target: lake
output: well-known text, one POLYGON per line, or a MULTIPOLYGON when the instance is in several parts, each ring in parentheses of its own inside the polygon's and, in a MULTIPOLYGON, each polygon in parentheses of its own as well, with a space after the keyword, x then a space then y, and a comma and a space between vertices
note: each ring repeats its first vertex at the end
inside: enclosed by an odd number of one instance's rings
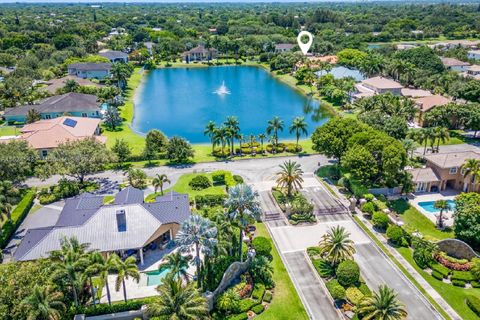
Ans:
POLYGON ((329 115, 327 111, 319 105, 318 101, 311 100, 275 78, 261 68, 250 66, 223 66, 218 67, 169 68, 153 70, 147 75, 141 88, 136 98, 135 113, 132 127, 136 132, 145 133, 152 129, 159 129, 170 137, 175 135, 184 137, 192 143, 202 143, 209 142, 209 138, 203 135, 205 126, 210 120, 215 121, 218 126, 229 116, 235 116, 239 119, 241 132, 245 135, 264 133, 267 126, 267 121, 277 115, 285 121, 285 129, 278 137, 294 139, 294 135, 288 133, 288 128, 295 116, 305 116, 310 135, 315 128, 328 120, 329 115), (224 90, 229 93, 219 94, 223 82, 225 86, 224 90))

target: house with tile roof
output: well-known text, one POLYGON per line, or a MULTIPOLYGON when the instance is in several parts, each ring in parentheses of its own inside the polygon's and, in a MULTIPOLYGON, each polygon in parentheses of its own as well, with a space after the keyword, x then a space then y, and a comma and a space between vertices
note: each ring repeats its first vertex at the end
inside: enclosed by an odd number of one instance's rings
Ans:
POLYGON ((50 97, 41 101, 37 104, 27 105, 11 108, 6 110, 3 116, 7 122, 26 122, 26 118, 29 111, 33 109, 40 113, 41 119, 51 119, 60 117, 66 114, 76 117, 80 117, 101 118, 100 105, 95 95, 70 92, 65 94, 50 97))
POLYGON ((70 76, 75 76, 79 78, 86 79, 99 79, 99 80, 108 78, 111 76, 110 71, 112 66, 111 63, 75 63, 68 65, 67 69, 70 76))
POLYGON ((102 84, 90 81, 90 80, 82 78, 72 75, 68 75, 62 78, 52 79, 41 83, 45 86, 40 87, 39 90, 49 92, 47 93, 53 94, 57 93, 58 90, 64 88, 69 80, 74 81, 80 86, 86 86, 98 88, 105 87, 102 84))
POLYGON ((14 260, 19 261, 33 260, 48 257, 51 251, 60 249, 60 242, 62 238, 76 237, 80 243, 88 243, 90 250, 96 250, 105 254, 115 252, 122 256, 129 254, 135 254, 142 265, 144 260, 144 248, 150 247, 161 248, 174 238, 182 223, 191 216, 188 195, 172 192, 159 197, 152 203, 144 203, 143 191, 131 187, 127 187, 118 193, 113 204, 109 205, 103 205, 103 197, 86 193, 74 198, 67 199, 58 219, 54 226, 27 230, 26 234, 13 254, 14 260))
POLYGON ((429 96, 421 97, 414 99, 415 104, 418 110, 417 121, 419 125, 423 125, 423 120, 426 113, 433 109, 447 104, 452 102, 452 99, 445 97, 441 95, 431 95, 429 96))
POLYGON ((201 44, 196 47, 182 53, 182 59, 185 63, 209 61, 218 57, 218 50, 214 48, 209 48, 207 49, 203 44, 202 46, 201 44))
POLYGON ((103 50, 101 51, 100 51, 98 55, 99 55, 106 58, 112 63, 127 63, 128 61, 128 54, 120 51, 112 50, 103 50))
POLYGON ((466 68, 471 65, 467 62, 464 62, 454 58, 442 57, 440 58, 445 68, 449 70, 458 72, 462 72, 466 71, 466 68))

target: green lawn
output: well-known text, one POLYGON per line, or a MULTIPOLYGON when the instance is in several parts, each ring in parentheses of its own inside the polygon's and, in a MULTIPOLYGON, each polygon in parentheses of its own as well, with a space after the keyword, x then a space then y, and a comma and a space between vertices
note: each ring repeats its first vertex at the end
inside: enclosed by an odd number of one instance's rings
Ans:
POLYGON ((426 272, 419 268, 412 258, 412 254, 409 248, 397 248, 397 250, 422 276, 455 310, 464 320, 474 320, 480 318, 466 305, 465 300, 467 295, 474 295, 480 298, 480 289, 466 289, 447 284, 434 278, 426 272))
POLYGON ((15 127, 16 126, 6 126, 2 125, 1 127, 0 125, 0 136, 8 136, 19 135, 20 133, 20 129, 15 127))
MULTIPOLYGON (((273 248, 272 253, 273 259, 272 263, 274 271, 273 278, 275 282, 274 296, 272 302, 267 310, 255 318, 261 320, 287 320, 293 318, 297 320, 308 319, 307 314, 291 280, 276 248, 272 243, 273 248)), ((256 223, 257 235, 271 239, 266 227, 263 223, 256 223)))
POLYGON ((405 224, 405 229, 410 232, 414 232, 418 231, 427 239, 433 241, 437 241, 443 239, 450 238, 454 238, 454 234, 453 231, 442 231, 436 228, 435 224, 415 208, 409 204, 404 200, 397 200, 392 203, 392 208, 398 213, 405 224))

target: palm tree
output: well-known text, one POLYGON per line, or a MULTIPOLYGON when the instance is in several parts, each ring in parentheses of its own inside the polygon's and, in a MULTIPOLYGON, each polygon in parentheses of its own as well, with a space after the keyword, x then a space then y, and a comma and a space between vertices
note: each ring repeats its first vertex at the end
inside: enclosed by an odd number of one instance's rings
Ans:
POLYGON ((189 277, 187 271, 189 263, 192 257, 190 255, 186 256, 182 255, 180 251, 175 252, 170 254, 165 257, 165 261, 160 264, 158 270, 161 272, 168 270, 170 275, 177 277, 183 278, 187 282, 189 281, 189 277))
POLYGON ((53 291, 53 287, 47 286, 42 288, 37 285, 35 285, 31 294, 20 303, 28 310, 28 320, 59 320, 63 318, 61 312, 66 310, 65 304, 62 302, 63 298, 63 294, 61 292, 53 291))
POLYGON ((275 116, 275 117, 268 121, 268 125, 266 131, 266 133, 270 135, 271 134, 273 133, 273 135, 275 143, 275 148, 278 144, 278 131, 283 131, 284 127, 284 122, 277 116, 275 116))
POLYGON ((290 127, 290 131, 288 132, 293 133, 294 131, 296 135, 296 139, 297 151, 298 149, 300 136, 303 134, 306 136, 308 135, 307 128, 308 126, 306 122, 304 117, 296 117, 293 121, 290 127))
POLYGON ((477 179, 480 178, 480 160, 474 159, 467 159, 465 163, 462 167, 464 173, 463 174, 464 177, 469 176, 471 176, 471 182, 473 185, 473 189, 475 189, 475 185, 477 184, 477 179))
POLYGON ((9 203, 0 203, 0 216, 4 215, 3 214, 6 216, 7 220, 11 220, 11 215, 13 206, 9 203))
POLYGON ((159 317, 160 319, 181 320, 206 319, 208 316, 208 312, 206 299, 202 296, 192 283, 188 284, 183 288, 181 279, 177 279, 170 277, 166 277, 161 284, 156 288, 159 293, 159 297, 153 302, 148 305, 147 310, 148 317, 159 317))
POLYGON ((33 123, 40 120, 41 118, 41 116, 39 112, 35 109, 29 109, 27 113, 25 122, 28 124, 33 123))
POLYGON ((440 142, 444 143, 450 139, 449 131, 448 128, 442 127, 438 127, 434 129, 435 131, 435 135, 437 139, 437 146, 436 148, 438 153, 439 149, 440 142))
POLYGON ((262 133, 258 135, 259 140, 260 138, 261 144, 261 148, 263 154, 264 148, 264 141, 267 137, 266 134, 262 133))
POLYGON ((180 247, 180 251, 186 252, 190 251, 193 245, 196 254, 195 259, 198 287, 201 285, 200 272, 200 252, 206 255, 210 254, 217 243, 217 229, 211 221, 198 215, 193 215, 184 221, 176 236, 175 240, 180 247))
POLYGON ((227 140, 228 142, 229 136, 228 138, 229 130, 225 126, 221 126, 221 127, 216 129, 214 133, 214 137, 213 137, 215 146, 216 145, 219 144, 221 145, 221 149, 222 155, 223 156, 225 151, 224 151, 227 140))
POLYGON ((277 178, 276 182, 278 186, 282 188, 287 188, 287 196, 289 200, 292 195, 292 190, 298 190, 302 188, 301 184, 303 181, 303 177, 302 179, 303 172, 300 165, 294 161, 289 160, 280 165, 281 171, 277 172, 277 178))
MULTIPOLYGON (((116 271, 116 255, 110 255, 106 260, 100 252, 93 252, 89 261, 94 262, 88 266, 85 272, 90 275, 94 275, 98 276, 101 280, 106 289, 107 293, 107 299, 109 304, 111 305, 111 295, 108 281, 108 277, 112 272, 116 271)), ((95 297, 93 297, 93 298, 95 302, 95 297)))
POLYGON ((160 189, 161 194, 163 195, 163 188, 165 183, 171 183, 166 174, 157 174, 155 178, 152 180, 152 184, 154 188, 154 192, 156 193, 158 188, 159 189, 160 189))
POLYGON ((230 132, 230 136, 231 142, 230 140, 231 151, 231 155, 233 155, 234 151, 234 138, 238 136, 240 131, 239 122, 236 116, 228 116, 224 124, 229 130, 230 132))
POLYGON ((212 145, 212 152, 214 151, 215 143, 215 134, 217 129, 214 121, 209 121, 205 128, 204 133, 204 135, 208 136, 210 138, 212 145))
POLYGON ((445 200, 438 200, 434 202, 434 208, 439 209, 439 214, 437 222, 438 228, 443 228, 443 212, 451 210, 451 207, 449 203, 445 200))
POLYGON ((123 261, 118 255, 114 254, 112 259, 115 261, 115 270, 117 274, 115 286, 116 291, 120 291, 120 286, 123 286, 123 293, 125 302, 127 302, 126 288, 125 281, 132 277, 138 283, 140 279, 140 274, 136 262, 136 258, 132 256, 128 257, 123 261))
POLYGON ((256 136, 252 134, 250 134, 249 137, 249 142, 251 150, 252 155, 254 151, 254 145, 256 141, 256 136))
POLYGON ((376 292, 370 297, 365 298, 360 304, 357 310, 358 313, 362 315, 362 319, 367 320, 399 320, 407 318, 407 312, 404 305, 400 303, 394 290, 391 289, 384 285, 381 285, 378 292, 376 292))
POLYGON ((119 89, 123 89, 125 86, 128 77, 131 75, 132 71, 131 67, 128 64, 124 63, 114 63, 111 67, 111 73, 113 78, 117 80, 117 85, 119 89))
POLYGON ((336 226, 331 228, 322 238, 319 244, 321 254, 325 256, 333 265, 337 265, 341 262, 348 259, 352 259, 355 249, 353 245, 353 241, 349 238, 350 234, 345 228, 340 226, 336 226))
POLYGON ((225 203, 225 207, 227 208, 227 215, 231 221, 235 221, 240 228, 239 235, 239 251, 240 261, 243 261, 242 251, 243 239, 243 231, 247 226, 251 222, 259 219, 261 211, 260 204, 258 200, 258 193, 253 191, 251 187, 245 184, 239 184, 229 189, 229 196, 225 203))

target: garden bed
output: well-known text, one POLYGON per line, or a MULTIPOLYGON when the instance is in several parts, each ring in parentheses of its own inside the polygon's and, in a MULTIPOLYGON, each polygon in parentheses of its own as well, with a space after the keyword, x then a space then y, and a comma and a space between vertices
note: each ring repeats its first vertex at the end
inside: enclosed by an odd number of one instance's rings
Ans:
POLYGON ((302 193, 298 192, 293 195, 289 198, 281 188, 274 187, 272 190, 272 195, 278 205, 283 212, 288 214, 288 220, 290 224, 295 225, 302 223, 316 223, 316 218, 313 212, 314 208, 313 204, 308 201, 302 193))

